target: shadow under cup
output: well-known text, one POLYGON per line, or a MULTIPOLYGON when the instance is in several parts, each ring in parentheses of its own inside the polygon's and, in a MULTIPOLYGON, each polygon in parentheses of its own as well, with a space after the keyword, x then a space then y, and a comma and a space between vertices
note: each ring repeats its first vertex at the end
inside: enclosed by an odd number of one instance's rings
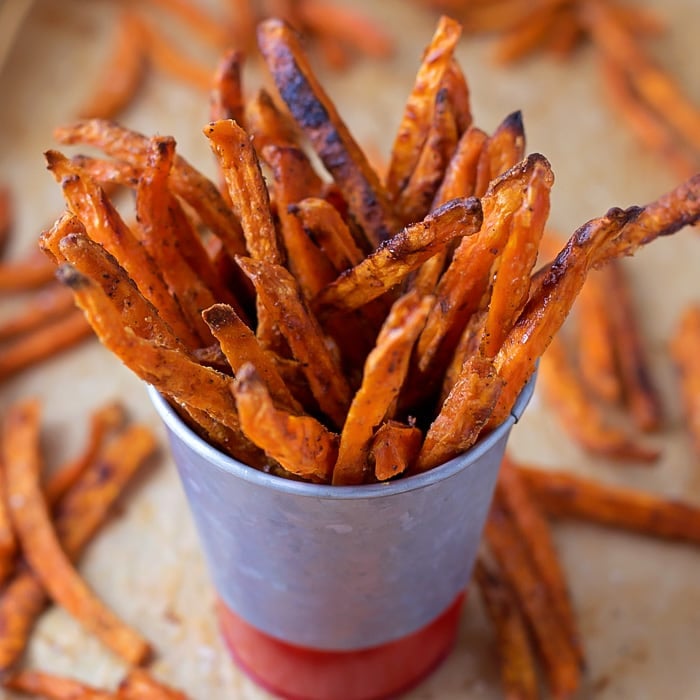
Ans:
POLYGON ((386 483, 357 486, 328 486, 297 482, 257 471, 221 453, 191 431, 157 391, 149 386, 150 397, 167 428, 171 449, 196 525, 210 574, 219 597, 218 612, 223 635, 237 663, 263 686, 284 697, 307 700, 368 700, 391 696, 417 683, 447 655, 455 639, 465 587, 469 579, 509 433, 523 412, 534 390, 534 376, 523 391, 506 422, 462 455, 428 472, 386 483))

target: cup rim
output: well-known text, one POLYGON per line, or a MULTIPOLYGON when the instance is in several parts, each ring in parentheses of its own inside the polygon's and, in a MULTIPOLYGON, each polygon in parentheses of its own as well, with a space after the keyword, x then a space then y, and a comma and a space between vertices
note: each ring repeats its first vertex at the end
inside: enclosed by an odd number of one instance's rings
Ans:
POLYGON ((158 414, 170 432, 211 465, 236 477, 280 492, 327 500, 347 500, 383 497, 424 488, 449 477, 465 468, 464 462, 472 463, 476 461, 504 436, 521 417, 534 392, 536 371, 530 378, 518 397, 507 419, 468 450, 443 464, 419 474, 401 477, 395 480, 376 484, 344 485, 316 484, 289 479, 261 471, 223 453, 194 432, 180 417, 160 392, 152 385, 147 385, 147 392, 158 414))

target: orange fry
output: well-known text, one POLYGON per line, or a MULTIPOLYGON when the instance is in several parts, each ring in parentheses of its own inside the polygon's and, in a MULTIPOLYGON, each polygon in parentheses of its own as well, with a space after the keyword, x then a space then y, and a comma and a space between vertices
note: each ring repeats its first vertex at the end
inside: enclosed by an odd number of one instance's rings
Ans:
POLYGON ((263 88, 245 103, 245 116, 244 120, 247 130, 255 147, 260 155, 266 145, 297 145, 298 139, 296 126, 287 113, 281 111, 267 91, 263 88))
POLYGON ((246 435, 270 457, 281 464, 287 471, 315 482, 329 483, 337 455, 338 438, 314 418, 306 415, 295 415, 275 407, 262 379, 250 363, 242 366, 232 386, 242 427, 246 435))
POLYGON ((150 4, 161 9, 180 20, 191 32, 195 33, 215 48, 219 49, 230 43, 230 37, 227 28, 220 18, 209 15, 202 9, 201 4, 190 0, 147 0, 150 4))
POLYGON ((39 452, 39 404, 32 400, 12 406, 7 422, 15 428, 6 437, 6 470, 8 497, 11 517, 25 558, 51 597, 61 605, 124 660, 132 664, 142 663, 151 652, 148 643, 104 606, 80 578, 62 547, 52 521, 40 487, 41 458, 39 452))
POLYGON ((556 17, 554 3, 547 2, 545 3, 533 3, 534 6, 527 16, 521 19, 517 24, 505 31, 498 41, 495 52, 495 60, 501 64, 513 63, 529 55, 542 45, 553 30, 556 17))
POLYGON ((323 412, 335 426, 342 426, 351 399, 349 386, 336 358, 329 350, 324 333, 307 306, 297 282, 285 268, 265 261, 239 258, 238 263, 254 284, 260 302, 275 319, 276 324, 287 341, 295 358, 301 363, 315 399, 323 412))
POLYGON ((143 81, 146 67, 146 45, 141 34, 139 21, 132 12, 124 11, 121 15, 117 23, 112 50, 102 71, 99 80, 88 99, 78 110, 78 115, 82 118, 112 118, 129 104, 143 81))
POLYGON ((4 341, 10 338, 21 335, 39 328, 47 322, 64 315, 70 311, 74 306, 72 294, 67 290, 59 285, 51 284, 28 299, 16 313, 0 322, 0 341, 4 341))
POLYGON ((231 49, 224 53, 218 64, 214 77, 214 83, 210 98, 210 122, 233 118, 241 127, 245 125, 244 113, 245 107, 241 75, 244 58, 243 51, 231 49))
POLYGON ((55 269, 54 265, 36 250, 33 250, 21 260, 0 262, 0 292, 13 292, 33 290, 53 280, 55 269))
POLYGON ((6 688, 14 691, 41 697, 50 700, 114 700, 114 694, 108 691, 104 691, 85 684, 73 678, 61 677, 38 671, 30 670, 23 670, 12 674, 3 684, 6 688))
POLYGON ((370 464, 374 465, 374 477, 379 481, 384 481, 400 475, 413 463, 420 449, 422 438, 422 431, 417 427, 392 420, 387 420, 377 429, 372 438, 369 453, 370 464))
POLYGON ((142 668, 131 668, 124 679, 120 682, 117 693, 117 700, 187 700, 185 694, 170 687, 155 679, 152 675, 142 668))
POLYGON ((352 215, 359 224, 372 247, 389 238, 397 229, 387 193, 331 101, 314 75, 303 52, 299 39, 288 25, 279 20, 269 19, 258 26, 258 40, 261 51, 272 74, 280 94, 296 121, 305 133, 342 193, 352 215))
POLYGON ((444 76, 450 65, 455 47, 461 35, 461 28, 458 22, 444 16, 440 20, 431 41, 426 48, 411 93, 408 98, 391 153, 391 158, 386 178, 386 189, 392 200, 396 200, 408 182, 418 162, 428 135, 439 90, 444 76))
POLYGON ((610 423, 601 410, 598 404, 590 399, 569 360, 561 339, 555 335, 540 361, 538 377, 553 412, 561 422, 562 426, 583 448, 591 453, 619 460, 633 460, 641 462, 652 462, 658 459, 659 451, 639 443, 637 439, 626 431, 610 423))
MULTIPOLYGON (((144 426, 134 425, 127 428, 105 447, 104 451, 60 500, 55 510, 55 524, 62 547, 74 562, 110 512, 112 506, 125 487, 148 456, 153 453, 156 443, 152 432, 144 426)), ((34 623, 46 604, 46 595, 42 585, 29 569, 24 567, 19 570, 0 594, 0 670, 4 671, 13 666, 24 650, 34 623)))
POLYGON ((544 672, 553 697, 568 698, 573 696, 581 683, 581 670, 576 652, 569 640, 559 616, 552 614, 552 603, 548 591, 532 563, 525 544, 521 539, 511 517, 496 503, 492 508, 485 527, 485 541, 512 589, 535 637, 538 651, 544 663, 544 672))
POLYGON ((14 456, 8 453, 13 448, 23 448, 22 444, 16 446, 8 432, 17 428, 12 422, 12 414, 2 425, 3 431, 0 435, 0 585, 5 582, 14 569, 17 550, 17 540, 10 516, 6 474, 6 463, 14 456))
POLYGON ((673 333, 669 344, 672 357, 677 369, 681 396, 683 403, 686 422, 691 442, 696 454, 700 457, 700 363, 698 359, 700 355, 700 306, 694 305, 687 308, 683 313, 673 333))
POLYGON ((341 433, 338 458, 333 471, 333 484, 360 484, 367 478, 368 458, 372 436, 376 428, 387 418, 391 418, 408 369, 412 348, 424 324, 432 299, 428 297, 421 297, 416 291, 405 294, 395 302, 381 329, 374 348, 370 353, 365 363, 361 385, 354 396, 341 433))
POLYGON ((540 696, 534 652, 531 645, 526 624, 515 597, 505 580, 496 572, 495 568, 488 567, 480 557, 475 564, 473 575, 488 615, 495 628, 503 689, 506 698, 510 700, 538 700, 540 696))
MULTIPOLYGON (((177 155, 170 174, 169 183, 172 191, 190 205, 201 219, 222 242, 231 257, 246 253, 245 242, 239 223, 231 209, 222 197, 215 184, 204 176, 181 156, 177 155)), ((105 120, 87 120, 55 129, 54 136, 58 142, 66 144, 81 143, 99 148, 112 157, 130 163, 139 170, 145 167, 149 144, 148 137, 105 120)))
POLYGON ((602 484, 564 471, 545 470, 529 465, 519 464, 518 469, 532 495, 546 513, 550 516, 558 518, 572 518, 666 539, 696 543, 700 543, 700 508, 677 500, 634 489, 602 484))
POLYGON ((353 268, 346 271, 317 295, 312 304, 322 315, 334 309, 349 310, 357 308, 377 298, 399 283, 411 272, 457 237, 467 237, 476 233, 482 225, 482 207, 476 198, 452 200, 430 214, 422 221, 407 227, 385 242, 374 252, 353 268))
POLYGON ((0 259, 4 254, 14 226, 14 214, 11 190, 8 186, 0 184, 0 259))

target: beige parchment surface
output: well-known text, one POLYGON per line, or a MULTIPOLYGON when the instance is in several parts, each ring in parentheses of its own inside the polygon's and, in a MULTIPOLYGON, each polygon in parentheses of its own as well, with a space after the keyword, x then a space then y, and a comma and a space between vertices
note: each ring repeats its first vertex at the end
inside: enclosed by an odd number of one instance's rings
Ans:
MULTIPOLYGON (((697 549, 581 525, 561 524, 554 529, 571 584, 589 661, 587 684, 581 696, 605 700, 700 699, 700 554, 697 549)), ((124 500, 121 511, 90 547, 80 566, 89 583, 128 621, 138 626, 159 650, 154 671, 198 700, 261 700, 268 696, 232 666, 220 641, 212 613, 213 598, 183 494, 165 448, 124 500)), ((676 180, 652 155, 645 154, 604 101, 593 54, 585 49, 566 65, 540 57, 508 70, 494 68, 487 39, 463 39, 458 56, 470 82, 476 124, 490 132, 509 111, 523 109, 530 151, 541 151, 551 160, 556 175, 551 224, 566 233, 613 205, 641 204, 671 188, 676 180)), ((0 180, 10 182, 17 193, 18 233, 8 254, 21 256, 62 207, 59 189, 43 167, 42 151, 53 146, 51 127, 69 121, 99 75, 100 59, 106 55, 115 5, 101 0, 39 0, 31 12, 0 76, 0 180)), ((570 443, 538 394, 511 438, 514 456, 684 498, 700 505, 700 466, 683 432, 674 374, 665 345, 684 305, 699 298, 700 233, 689 229, 671 239, 658 241, 627 263, 657 379, 664 392, 667 422, 658 440, 665 452, 654 468, 622 468, 588 457, 570 443)), ((45 417, 45 443, 51 467, 77 450, 86 431, 85 415, 108 398, 121 397, 134 417, 150 424, 165 438, 142 384, 94 340, 0 386, 0 414, 17 398, 34 395, 42 399, 45 417)), ((385 64, 362 60, 340 76, 319 68, 320 77, 360 142, 386 155, 424 46, 432 32, 436 16, 402 0, 344 0, 387 24, 397 37, 397 55, 385 64)), ((439 671, 407 696, 412 700, 489 700, 501 697, 492 633, 475 595, 464 612, 457 646, 439 671)), ((152 75, 121 121, 144 132, 175 135, 180 153, 211 175, 212 161, 201 128, 207 120, 207 96, 160 75, 152 75)), ((97 685, 113 685, 124 671, 120 664, 61 610, 53 608, 42 617, 26 660, 27 665, 78 677, 97 685)), ((700 103, 697 32, 700 27, 700 4, 695 0, 649 1, 670 24, 670 32, 653 45, 660 61, 673 72, 691 97, 700 103)), ((211 63, 215 57, 192 41, 190 52, 211 63)), ((250 90, 260 83, 255 67, 246 76, 250 90)), ((15 301, 1 298, 0 314, 9 313, 15 301)))

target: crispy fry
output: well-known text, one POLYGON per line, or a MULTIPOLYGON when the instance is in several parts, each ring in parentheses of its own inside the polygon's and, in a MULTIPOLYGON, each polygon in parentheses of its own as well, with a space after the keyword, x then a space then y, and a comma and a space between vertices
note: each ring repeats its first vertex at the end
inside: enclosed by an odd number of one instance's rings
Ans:
POLYGON ((256 259, 262 259, 279 265, 282 258, 270 209, 269 197, 255 151, 246 132, 230 119, 208 124, 204 131, 224 173, 232 202, 241 223, 250 255, 256 259))
POLYGON ((13 429, 5 434, 6 475, 10 514, 24 557, 51 597, 126 661, 132 664, 141 663, 149 656, 150 650, 148 643, 122 622, 96 598, 74 569, 60 543, 40 487, 41 458, 39 452, 39 403, 30 400, 11 407, 7 421, 13 429))
POLYGON ((683 313, 675 328, 669 343, 670 351, 678 373, 680 391, 684 409, 685 418, 691 442, 696 454, 700 456, 700 364, 697 360, 700 356, 700 306, 694 305, 687 308, 683 313))
POLYGON ((497 497, 501 506, 507 510, 528 549, 531 558, 548 590, 554 612, 558 615, 571 645, 583 665, 584 659, 580 636, 577 628, 567 583, 560 564, 548 522, 535 500, 531 496, 515 464, 506 455, 501 465, 497 487, 497 497))
POLYGON ((503 689, 506 698, 510 700, 537 700, 540 696, 534 653, 530 641, 526 624, 517 602, 509 586, 497 573, 495 568, 487 567, 482 558, 478 558, 475 565, 473 575, 488 615, 495 629, 503 689))
POLYGON ((297 37, 289 26, 278 20, 270 19, 258 26, 258 43, 282 98, 332 176, 348 204, 349 210, 358 223, 373 248, 391 236, 397 229, 387 193, 335 108, 313 74, 297 37))
POLYGON ((369 354, 364 367, 362 383, 352 400, 341 434, 337 461, 333 470, 333 484, 360 484, 367 478, 368 458, 372 436, 377 427, 387 418, 392 418, 400 390, 405 379, 413 346, 422 328, 432 301, 429 297, 422 297, 414 291, 406 294, 395 302, 378 336, 375 347, 369 354))
POLYGON ((329 350, 324 334, 315 318, 308 309, 298 285, 295 280, 285 268, 260 260, 247 259, 238 259, 239 264, 254 284, 260 301, 270 314, 274 314, 276 323, 287 341, 295 357, 301 363, 313 394, 320 408, 335 426, 342 426, 351 399, 349 387, 337 360, 329 350))
POLYGON ((575 304, 576 316, 576 350, 581 378, 587 390, 598 399, 613 406, 622 400, 622 384, 618 373, 616 353, 612 338, 611 320, 608 311, 611 300, 608 289, 609 266, 590 272, 579 294, 575 304))
POLYGON ((72 294, 60 285, 52 284, 28 299, 16 313, 0 322, 0 341, 4 341, 10 338, 21 335, 39 328, 47 322, 64 315, 74 307, 72 294))
POLYGON ((92 329, 83 316, 78 310, 72 310, 67 314, 49 322, 38 328, 17 338, 4 346, 0 350, 0 381, 38 364, 73 346, 92 335, 92 329))
POLYGON ((244 113, 245 109, 241 75, 244 58, 243 51, 231 49, 224 53, 218 64, 214 77, 214 84, 210 98, 210 122, 233 118, 241 127, 245 125, 244 113))
POLYGON ((216 304, 202 312, 204 319, 219 342, 235 376, 245 363, 252 363, 273 400, 280 405, 299 413, 301 408, 297 400, 293 397, 268 352, 262 348, 251 329, 239 318, 231 307, 223 304, 216 304))
POLYGON ((329 483, 338 450, 338 437, 311 416, 293 414, 275 407, 262 379, 251 363, 247 363, 241 367, 232 386, 242 427, 246 435, 270 457, 281 464, 288 471, 309 480, 322 483, 329 483))
MULTIPOLYGON (((108 445, 98 459, 92 464, 59 502, 55 511, 55 525, 62 546, 71 560, 75 561, 110 512, 112 506, 126 485, 156 447, 155 439, 151 431, 141 425, 134 425, 127 428, 108 445)), ((13 666, 24 650, 34 623, 46 604, 46 595, 41 584, 28 568, 21 568, 0 594, 0 670, 6 670, 13 666)))
POLYGON ((22 670, 11 675, 3 684, 7 688, 14 691, 41 697, 50 700, 113 700, 114 696, 110 691, 103 691, 83 683, 73 678, 61 677, 38 671, 30 670, 22 670))
POLYGON ((663 411, 660 397, 654 385, 638 328, 628 286, 626 283, 620 263, 614 260, 609 263, 610 299, 614 301, 608 307, 612 322, 613 341, 617 350, 618 362, 626 403, 637 426, 644 431, 652 431, 659 428, 663 411))
POLYGON ((297 131, 294 123, 287 113, 283 113, 276 104, 268 92, 263 88, 245 103, 245 119, 246 129, 250 135, 254 146, 260 154, 266 145, 297 145, 298 140, 297 131))
MULTIPOLYGON (((177 155, 168 180, 173 192, 189 204, 201 219, 222 242, 231 257, 246 252, 245 241, 238 220, 219 192, 215 184, 205 177, 182 157, 177 155)), ((145 166, 149 143, 148 137, 105 120, 87 120, 55 129, 54 136, 60 143, 69 144, 81 143, 97 147, 112 157, 128 162, 141 169, 145 166)))
POLYGON ((49 168, 61 186, 71 212, 80 219, 91 239, 104 246, 107 251, 121 261, 122 266, 141 292, 158 310, 163 319, 186 346, 192 348, 199 344, 198 338, 186 322, 178 301, 170 295, 160 271, 141 243, 136 238, 99 186, 86 175, 73 166, 70 161, 57 152, 51 151, 45 153, 49 168))
POLYGON ((10 516, 6 474, 6 464, 12 456, 8 453, 13 444, 9 431, 14 430, 16 426, 12 422, 12 414, 2 425, 3 431, 0 435, 0 585, 5 582, 14 569, 17 550, 17 540, 10 516))
POLYGON ((81 454, 60 467, 47 481, 44 487, 44 494, 47 504, 51 507, 55 506, 71 487, 96 460, 108 434, 124 425, 126 418, 125 408, 119 401, 113 401, 106 404, 91 414, 88 439, 81 454))
POLYGON ((118 700, 187 700, 185 694, 170 687, 155 679, 152 675, 142 668, 132 668, 119 685, 117 695, 118 700))
POLYGON ((573 518, 661 538, 696 543, 700 543, 700 509, 688 503, 642 491, 618 486, 607 485, 570 473, 558 470, 541 469, 530 465, 519 464, 518 469, 530 492, 545 512, 550 516, 558 518, 573 518))
POLYGON ((418 427, 391 420, 387 420, 377 429, 372 438, 369 453, 369 462, 374 465, 374 477, 379 481, 384 481, 403 474, 417 456, 422 440, 422 432, 418 427))
POLYGON ((312 241, 323 251, 338 273, 360 263, 365 256, 355 242, 349 229, 336 208, 326 200, 312 197, 307 197, 288 207, 289 213, 298 218, 304 230, 312 241))
POLYGON ((118 20, 111 52, 103 68, 98 82, 93 89, 92 93, 79 109, 77 114, 82 118, 97 118, 110 119, 131 103, 145 76, 146 62, 146 46, 140 31, 140 22, 131 11, 123 11, 118 20))
POLYGON ((313 303, 314 308, 322 315, 333 309, 349 310, 357 308, 379 297, 401 281, 411 272, 457 237, 469 237, 481 228, 482 218, 481 205, 476 198, 452 200, 436 210, 421 221, 406 228, 388 240, 359 264, 345 272, 317 295, 313 303))
POLYGON ((471 109, 471 102, 470 89, 465 76, 457 60, 453 57, 448 68, 443 77, 442 85, 446 88, 450 102, 451 102, 457 125, 459 137, 472 125, 473 117, 471 109))
POLYGON ((414 468, 415 472, 422 472, 439 465, 457 456, 473 445, 492 412, 503 388, 502 381, 495 371, 492 360, 478 353, 469 358, 462 368, 451 390, 428 429, 414 468))
POLYGON ((0 259, 4 254, 14 226, 14 215, 11 189, 6 185, 0 184, 0 259))
POLYGON ((489 357, 494 357, 528 299, 530 288, 530 276, 536 262, 540 241, 549 214, 550 202, 550 193, 554 178, 551 168, 545 159, 535 162, 526 187, 520 207, 513 213, 510 232, 496 265, 496 275, 488 305, 488 312, 485 320, 482 350, 489 357))
POLYGON ((567 356, 563 343, 559 337, 554 336, 540 361, 538 377, 551 408, 569 434, 586 450, 592 453, 618 460, 632 460, 642 462, 652 462, 658 459, 660 453, 657 449, 640 444, 636 437, 607 420, 599 405, 588 397, 567 356))
POLYGON ((521 111, 516 111, 507 116, 488 139, 477 166, 477 178, 474 191, 475 196, 484 196, 487 192, 490 182, 508 171, 523 159, 525 152, 525 141, 524 128, 521 111))
POLYGON ((31 250, 24 258, 14 261, 0 262, 0 292, 13 292, 33 290, 51 281, 54 275, 55 267, 46 257, 35 250, 31 250))
POLYGON ((568 698, 573 696, 581 683, 581 671, 576 652, 570 643, 559 616, 551 614, 552 603, 546 587, 533 566, 526 547, 507 512, 495 503, 490 512, 485 528, 485 539, 505 578, 512 589, 531 628, 537 644, 537 649, 544 663, 544 672, 553 697, 568 698))
POLYGON ((429 132, 438 94, 443 78, 451 63, 454 50, 461 35, 460 24, 443 15, 439 21, 431 41, 426 48, 411 93, 408 98, 391 152, 391 158, 386 178, 386 189, 392 200, 396 200, 408 182, 418 162, 429 132))

